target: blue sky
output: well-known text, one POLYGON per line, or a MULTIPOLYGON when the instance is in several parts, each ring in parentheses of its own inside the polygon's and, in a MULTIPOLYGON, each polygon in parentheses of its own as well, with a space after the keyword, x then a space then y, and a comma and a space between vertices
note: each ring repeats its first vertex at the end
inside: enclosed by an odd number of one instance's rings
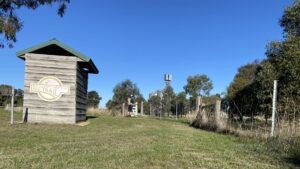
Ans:
POLYGON ((138 85, 146 99, 151 91, 164 88, 163 73, 171 73, 173 77, 172 85, 177 93, 182 91, 188 76, 198 74, 207 74, 213 82, 214 88, 211 94, 224 92, 232 80, 239 67, 255 60, 265 58, 265 47, 268 42, 282 39, 282 30, 278 24, 278 20, 282 15, 284 8, 291 4, 292 0, 191 0, 93 0, 77 1, 73 0, 70 4, 63 19, 56 15, 57 5, 45 6, 34 11, 25 9, 18 10, 18 14, 24 23, 24 27, 17 35, 18 41, 12 49, 6 48, 0 50, 1 57, 0 68, 0 84, 10 84, 18 88, 23 88, 24 82, 24 62, 16 57, 15 52, 49 40, 55 38, 92 58, 100 71, 100 75, 89 75, 89 90, 97 90, 103 98, 101 108, 112 96, 112 90, 115 85, 125 79, 130 79, 138 85))

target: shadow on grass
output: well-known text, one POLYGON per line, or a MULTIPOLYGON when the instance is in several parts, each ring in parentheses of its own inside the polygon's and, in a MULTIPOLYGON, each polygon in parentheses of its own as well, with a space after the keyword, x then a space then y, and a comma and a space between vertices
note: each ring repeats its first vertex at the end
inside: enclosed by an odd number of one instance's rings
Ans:
POLYGON ((289 145, 288 152, 288 156, 287 160, 291 163, 292 163, 299 167, 300 165, 300 137, 297 137, 292 139, 289 145))
POLYGON ((300 161, 299 157, 289 157, 285 160, 288 160, 286 161, 295 165, 295 166, 300 167, 300 161))
POLYGON ((155 117, 151 117, 149 118, 162 121, 171 122, 175 122, 184 124, 189 125, 189 124, 184 118, 180 118, 176 119, 177 118, 162 117, 163 118, 155 117))
POLYGON ((99 118, 96 116, 89 115, 87 116, 86 117, 87 120, 92 119, 99 118))
POLYGON ((238 136, 239 134, 226 129, 219 129, 214 125, 206 124, 208 125, 204 125, 194 124, 196 123, 191 124, 184 118, 179 118, 176 120, 175 118, 163 117, 162 118, 158 117, 150 117, 151 119, 160 120, 158 121, 175 122, 180 123, 196 129, 200 129, 205 131, 217 133, 221 134, 228 135, 238 136))
POLYGON ((213 123, 209 123, 204 125, 196 124, 195 122, 191 124, 188 122, 185 123, 189 125, 189 126, 193 128, 198 129, 209 132, 216 133, 223 135, 228 135, 237 137, 241 135, 239 133, 232 130, 232 131, 228 129, 224 128, 219 128, 215 125, 213 123))

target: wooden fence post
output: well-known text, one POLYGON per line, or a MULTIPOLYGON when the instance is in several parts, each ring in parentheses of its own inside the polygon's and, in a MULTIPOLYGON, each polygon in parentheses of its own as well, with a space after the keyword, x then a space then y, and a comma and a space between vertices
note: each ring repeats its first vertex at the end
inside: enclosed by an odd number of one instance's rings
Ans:
POLYGON ((220 120, 221 106, 221 100, 216 100, 215 107, 215 124, 217 128, 221 127, 221 120, 220 122, 221 118, 220 120))
POLYGON ((144 113, 143 112, 143 100, 141 103, 141 115, 142 117, 144 113))
POLYGON ((152 107, 150 102, 149 107, 149 117, 151 117, 152 111, 152 107))
POLYGON ((202 100, 201 96, 197 96, 196 105, 196 113, 199 113, 202 100))
POLYGON ((125 103, 122 103, 122 115, 125 116, 125 103))

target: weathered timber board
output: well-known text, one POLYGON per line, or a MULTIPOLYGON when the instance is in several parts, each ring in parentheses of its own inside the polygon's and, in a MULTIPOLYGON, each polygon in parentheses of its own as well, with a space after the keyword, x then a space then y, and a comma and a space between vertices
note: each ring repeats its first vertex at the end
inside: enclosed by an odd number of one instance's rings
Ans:
MULTIPOLYGON (((28 108, 28 122, 38 122, 61 123, 68 123, 72 124, 76 123, 78 115, 76 115, 77 109, 77 103, 76 99, 77 91, 77 81, 77 65, 78 59, 73 56, 58 56, 54 55, 32 54, 30 53, 25 55, 25 70, 24 97, 24 113, 28 108), (37 93, 30 93, 30 83, 37 83, 43 78, 49 76, 53 76, 57 78, 65 85, 70 85, 70 93, 62 95, 62 96, 59 100, 51 102, 45 101, 38 97, 37 93)), ((78 108, 85 107, 78 104, 78 108)), ((84 85, 86 82, 84 80, 84 85)))

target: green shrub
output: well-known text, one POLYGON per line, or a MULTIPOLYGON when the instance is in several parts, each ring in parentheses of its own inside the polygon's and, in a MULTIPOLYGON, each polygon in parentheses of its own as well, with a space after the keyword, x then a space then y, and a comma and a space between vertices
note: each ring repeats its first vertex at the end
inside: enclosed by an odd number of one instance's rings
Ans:
POLYGON ((288 149, 288 157, 291 161, 292 162, 297 165, 300 165, 300 137, 296 138, 293 138, 290 145, 288 149))

